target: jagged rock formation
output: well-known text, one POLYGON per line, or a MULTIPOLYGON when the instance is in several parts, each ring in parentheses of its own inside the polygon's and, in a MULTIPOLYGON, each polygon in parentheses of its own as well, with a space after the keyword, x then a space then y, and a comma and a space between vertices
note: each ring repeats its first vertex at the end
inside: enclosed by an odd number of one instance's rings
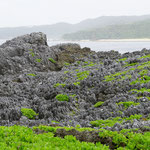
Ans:
MULTIPOLYGON (((149 57, 141 58, 140 57, 150 54, 150 50, 143 49, 141 52, 126 53, 122 55, 115 51, 105 52, 99 52, 97 53, 92 51, 88 48, 81 49, 79 45, 75 44, 67 44, 50 47, 47 44, 46 36, 42 33, 32 33, 32 34, 19 37, 7 42, 0 46, 0 125, 11 125, 18 124, 32 126, 42 124, 51 124, 52 120, 59 121, 62 126, 66 125, 75 126, 79 124, 84 127, 93 127, 90 123, 91 121, 103 119, 104 120, 113 117, 120 117, 124 118, 132 115, 139 114, 143 115, 143 118, 148 118, 150 111, 150 102, 147 97, 150 97, 149 92, 139 93, 141 92, 133 93, 129 90, 145 88, 150 89, 150 82, 130 84, 138 78, 143 77, 139 74, 143 69, 147 70, 145 74, 149 77, 149 57), (21 108, 32 108, 38 115, 32 120, 31 120, 21 114, 21 108), (65 94, 69 97, 69 101, 60 101, 56 99, 57 94, 65 94), (123 104, 119 105, 120 102, 128 102, 128 100, 139 105, 131 105, 125 109, 123 104), (101 106, 95 108, 94 105, 99 101, 103 102, 101 106), (142 66, 140 71, 137 68, 138 66, 142 66), (71 63, 69 64, 64 64, 65 63, 71 63)), ((121 124, 117 123, 112 127, 106 127, 107 129, 114 130, 120 130, 124 128, 133 128, 137 127, 150 126, 150 121, 147 119, 144 120, 140 119, 135 119, 131 121, 124 120, 121 124)))

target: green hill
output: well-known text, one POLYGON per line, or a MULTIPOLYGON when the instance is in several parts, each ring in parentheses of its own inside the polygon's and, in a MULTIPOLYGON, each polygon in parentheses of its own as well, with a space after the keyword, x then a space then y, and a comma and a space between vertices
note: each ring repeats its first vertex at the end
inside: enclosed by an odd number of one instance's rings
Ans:
POLYGON ((76 24, 63 23, 63 22, 50 25, 31 26, 31 27, 26 26, 22 27, 1 28, 0 29, 0 39, 4 39, 11 38, 25 34, 28 34, 32 32, 42 32, 46 34, 47 34, 48 38, 51 39, 61 39, 61 38, 64 34, 68 34, 81 31, 84 30, 92 30, 96 28, 102 28, 106 26, 126 24, 142 21, 149 19, 150 19, 150 15, 145 15, 141 16, 104 16, 92 19, 90 19, 84 20, 76 24))
POLYGON ((87 30, 81 31, 74 33, 70 34, 66 34, 62 37, 66 40, 91 40, 108 39, 134 39, 139 38, 150 38, 150 19, 149 19, 145 21, 142 21, 134 23, 118 25, 113 25, 100 28, 96 28, 91 30, 87 30))

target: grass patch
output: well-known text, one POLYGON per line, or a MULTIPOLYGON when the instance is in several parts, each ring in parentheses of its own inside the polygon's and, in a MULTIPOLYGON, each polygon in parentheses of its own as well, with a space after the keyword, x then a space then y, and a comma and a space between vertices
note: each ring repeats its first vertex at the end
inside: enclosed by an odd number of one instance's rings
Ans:
POLYGON ((79 82, 72 83, 76 86, 80 85, 80 82, 79 82))
POLYGON ((26 74, 29 76, 35 77, 37 75, 33 74, 26 74))
POLYGON ((40 63, 41 61, 41 59, 36 59, 35 58, 36 62, 40 63))
POLYGON ((49 61, 55 64, 56 64, 56 62, 53 58, 49 58, 49 61))
POLYGON ((67 84, 60 83, 56 83, 54 86, 55 88, 60 86, 65 87, 66 85, 67 84))
POLYGON ((33 109, 25 108, 21 108, 22 115, 27 117, 29 119, 33 119, 36 118, 34 117, 38 115, 33 109))
POLYGON ((122 118, 120 117, 112 118, 105 120, 100 120, 92 121, 89 123, 93 126, 102 128, 103 127, 113 127, 116 123, 120 123, 120 125, 123 121, 128 120, 138 119, 142 118, 142 115, 140 115, 134 114, 136 115, 131 115, 131 116, 127 118, 128 117, 122 118))
POLYGON ((90 72, 91 71, 83 71, 81 72, 80 72, 76 74, 77 78, 77 80, 83 80, 89 76, 90 72))
POLYGON ((69 97, 66 95, 62 94, 58 94, 55 98, 59 101, 69 101, 69 97))
POLYGON ((103 105, 104 102, 98 101, 100 102, 98 102, 93 106, 96 107, 101 107, 99 106, 103 105))
POLYGON ((132 101, 127 101, 129 102, 120 102, 116 104, 119 105, 123 105, 125 108, 126 109, 132 105, 135 106, 140 105, 140 103, 136 103, 132 101))

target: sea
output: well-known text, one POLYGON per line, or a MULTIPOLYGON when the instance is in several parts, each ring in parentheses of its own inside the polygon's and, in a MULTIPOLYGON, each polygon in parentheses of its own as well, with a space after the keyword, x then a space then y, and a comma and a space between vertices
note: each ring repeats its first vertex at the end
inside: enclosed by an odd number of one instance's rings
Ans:
MULTIPOLYGON (((136 51, 142 50, 143 48, 150 49, 150 41, 78 41, 74 42, 66 41, 54 41, 48 40, 48 44, 49 46, 53 46, 58 44, 69 43, 75 43, 79 44, 83 49, 83 47, 87 47, 92 48, 90 49, 97 52, 100 51, 108 51, 112 50, 119 51, 121 53, 131 52, 136 51)), ((6 41, 6 39, 0 39, 0 45, 6 41)))

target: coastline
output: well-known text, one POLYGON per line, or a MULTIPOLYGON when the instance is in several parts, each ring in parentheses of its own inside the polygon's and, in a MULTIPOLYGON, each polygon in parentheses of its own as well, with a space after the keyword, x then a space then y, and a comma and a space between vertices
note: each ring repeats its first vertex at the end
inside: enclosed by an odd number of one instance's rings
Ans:
POLYGON ((65 43, 68 42, 74 43, 77 42, 84 42, 82 43, 87 42, 150 42, 150 39, 149 39, 143 38, 145 39, 106 39, 92 40, 69 40, 57 39, 59 40, 48 39, 48 42, 59 42, 60 41, 65 43))
POLYGON ((150 39, 101 39, 99 40, 80 40, 80 42, 150 42, 150 39))

